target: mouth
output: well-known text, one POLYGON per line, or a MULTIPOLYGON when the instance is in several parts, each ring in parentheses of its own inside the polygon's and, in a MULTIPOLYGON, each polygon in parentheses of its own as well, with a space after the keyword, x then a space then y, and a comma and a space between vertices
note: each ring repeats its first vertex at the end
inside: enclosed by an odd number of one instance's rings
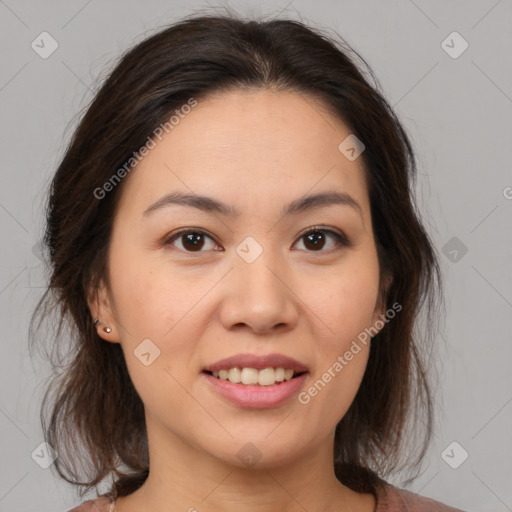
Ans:
POLYGON ((228 381, 233 384, 244 386, 251 386, 262 387, 280 385, 291 380, 296 379, 309 372, 306 371, 297 371, 292 369, 280 367, 275 368, 271 367, 264 368, 259 370, 251 367, 237 368, 239 367, 228 368, 216 371, 204 370, 202 373, 209 375, 214 378, 219 380, 228 381))
POLYGON ((230 404, 243 409, 265 409, 278 407, 289 402, 306 384, 309 372, 303 371, 289 374, 282 380, 275 380, 281 378, 281 373, 278 369, 266 368, 259 371, 253 368, 234 368, 222 371, 203 370, 201 374, 212 391, 230 404), (264 372, 262 379, 260 384, 260 372, 264 372), (236 381, 240 377, 240 382, 232 382, 230 378, 236 381), (274 372, 273 378, 270 370, 274 372), (255 371, 257 373, 257 383, 255 371))
POLYGON ((290 380, 308 372, 309 369, 307 365, 295 359, 283 354, 275 353, 262 355, 258 355, 247 353, 242 353, 225 358, 214 363, 207 365, 202 369, 203 373, 207 373, 213 377, 223 380, 228 380, 234 384, 249 385, 257 385, 266 386, 284 382, 290 380))
POLYGON ((201 372, 211 390, 235 406, 243 408, 259 409, 277 407, 289 401, 306 383, 310 369, 304 363, 283 354, 276 353, 261 355, 244 353, 231 356, 204 367, 201 372))

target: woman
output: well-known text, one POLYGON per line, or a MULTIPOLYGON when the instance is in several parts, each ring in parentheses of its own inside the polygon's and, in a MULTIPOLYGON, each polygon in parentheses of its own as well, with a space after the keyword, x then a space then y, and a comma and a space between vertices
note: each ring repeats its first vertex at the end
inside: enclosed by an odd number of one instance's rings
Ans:
POLYGON ((54 177, 48 206, 46 240, 52 268, 50 286, 34 317, 42 321, 51 306, 59 308, 61 335, 68 326, 75 335, 69 358, 44 397, 42 420, 47 442, 60 454, 54 464, 60 476, 87 492, 112 476, 109 491, 73 511, 265 510, 442 511, 457 510, 386 483, 395 470, 418 469, 432 434, 432 402, 424 360, 439 298, 440 274, 435 251, 418 216, 412 192, 416 168, 411 143, 388 104, 349 57, 350 49, 295 20, 247 21, 231 16, 194 16, 176 24, 143 41, 124 56, 89 106, 54 177), (411 334, 424 305, 430 330, 422 337, 411 334))

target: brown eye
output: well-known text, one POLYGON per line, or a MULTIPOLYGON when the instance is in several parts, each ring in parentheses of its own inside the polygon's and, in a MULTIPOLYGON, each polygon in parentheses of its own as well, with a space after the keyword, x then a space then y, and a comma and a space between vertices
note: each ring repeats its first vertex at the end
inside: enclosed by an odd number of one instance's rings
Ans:
POLYGON ((321 251, 328 243, 329 238, 330 238, 335 240, 334 247, 330 247, 336 249, 334 248, 341 246, 350 246, 350 243, 346 236, 329 229, 314 228, 301 235, 300 240, 304 240, 304 245, 308 252, 327 252, 329 248, 325 251, 321 251))
POLYGON ((180 242, 181 247, 177 247, 186 252, 201 252, 201 251, 205 245, 205 239, 210 239, 213 243, 213 249, 216 245, 212 238, 202 231, 200 230, 194 230, 188 229, 186 230, 182 230, 176 233, 166 241, 166 244, 175 245, 175 242, 180 242))
MULTIPOLYGON (((298 239, 303 241, 307 252, 328 252, 337 248, 351 246, 351 243, 345 235, 332 230, 320 227, 311 228, 298 239)), ((165 244, 174 246, 184 252, 193 253, 198 253, 217 248, 216 244, 212 237, 202 230, 189 228, 178 231, 168 238, 165 244), (210 247, 208 247, 208 239, 210 242, 210 247)))

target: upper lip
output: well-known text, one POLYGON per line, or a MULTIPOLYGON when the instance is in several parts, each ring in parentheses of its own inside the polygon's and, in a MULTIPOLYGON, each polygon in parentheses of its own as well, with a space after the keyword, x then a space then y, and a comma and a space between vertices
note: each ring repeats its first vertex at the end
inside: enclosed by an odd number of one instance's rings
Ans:
POLYGON ((244 353, 225 358, 214 363, 204 367, 202 371, 209 371, 211 372, 238 367, 239 368, 253 368, 260 370, 271 367, 276 368, 292 369, 296 373, 309 371, 306 365, 290 357, 276 353, 258 356, 248 353, 244 353))

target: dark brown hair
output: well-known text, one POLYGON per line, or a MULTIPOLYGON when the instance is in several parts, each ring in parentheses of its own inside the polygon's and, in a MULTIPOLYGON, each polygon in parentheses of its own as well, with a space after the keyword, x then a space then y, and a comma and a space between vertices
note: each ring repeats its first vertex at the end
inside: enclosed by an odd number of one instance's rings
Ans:
POLYGON ((199 100, 211 93, 237 88, 271 88, 278 91, 292 91, 319 100, 365 144, 363 159, 381 272, 381 299, 387 308, 398 302, 403 308, 372 340, 367 370, 353 403, 335 430, 335 474, 341 482, 359 492, 374 492, 393 471, 418 469, 430 442, 433 426, 432 390, 426 375, 441 295, 441 276, 435 250, 422 224, 414 197, 416 166, 412 145, 367 64, 341 37, 331 37, 324 30, 310 28, 301 22, 282 19, 246 20, 232 14, 220 16, 203 14, 188 17, 142 41, 123 56, 92 100, 77 127, 53 179, 47 207, 45 241, 50 267, 49 285, 33 316, 31 346, 45 319, 58 318, 51 341, 52 355, 46 353, 56 373, 47 389, 40 412, 45 439, 60 454, 53 465, 61 477, 80 488, 82 496, 110 476, 113 480, 111 493, 120 496, 132 493, 144 483, 149 471, 147 438, 143 404, 130 380, 120 345, 103 341, 97 334, 87 303, 88 292, 103 279, 108 283, 107 254, 114 215, 123 187, 123 180, 100 200, 94 194, 152 136, 155 129, 192 97, 199 100), (421 312, 426 311, 426 322, 421 332, 415 332, 421 312), (63 355, 57 347, 61 341, 69 342, 63 355), (366 66, 367 76, 357 63, 357 59, 366 66), (390 276, 390 286, 383 286, 390 276))

